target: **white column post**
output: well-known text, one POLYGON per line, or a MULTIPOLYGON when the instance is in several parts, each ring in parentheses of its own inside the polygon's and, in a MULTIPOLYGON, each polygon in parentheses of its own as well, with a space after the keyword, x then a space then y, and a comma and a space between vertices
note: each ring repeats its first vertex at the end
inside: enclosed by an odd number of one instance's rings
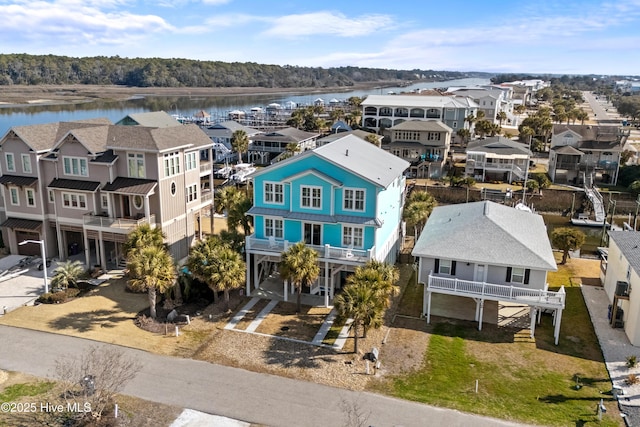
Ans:
POLYGON ((563 308, 560 308, 556 310, 557 315, 556 316, 556 322, 554 330, 555 345, 558 345, 559 339, 560 328, 563 308))
POLYGON ((99 231, 99 246, 101 262, 101 269, 106 270, 107 268, 104 243, 102 232, 103 231, 99 231))
POLYGON ((251 293, 250 286, 250 255, 249 248, 250 250, 249 241, 249 236, 245 236, 245 256, 246 258, 245 263, 247 267, 246 272, 246 294, 248 297, 251 293))
POLYGON ((259 263, 257 257, 254 257, 253 264, 254 287, 256 290, 259 286, 259 263))
POLYGON ((89 239, 88 239, 86 230, 83 230, 82 235, 83 233, 83 238, 85 257, 85 262, 88 268, 91 269, 92 267, 90 261, 90 248, 89 239))
POLYGON ((328 278, 329 270, 329 264, 326 260, 324 269, 325 267, 324 281, 325 297, 324 299, 325 303, 325 307, 329 307, 329 276, 328 278))
POLYGON ((427 318, 427 324, 431 323, 430 322, 430 318, 431 302, 431 297, 432 293, 431 292, 427 292, 427 310, 426 314, 427 318))
POLYGON ((288 281, 286 280, 284 280, 283 285, 284 301, 287 302, 288 300, 288 281))
POLYGON ((480 332, 482 329, 483 313, 484 303, 484 299, 481 299, 480 302, 479 320, 478 329, 480 332))
POLYGON ((536 319, 537 312, 537 308, 532 306, 530 308, 530 338, 534 338, 536 319))
POLYGON ((150 211, 149 200, 149 196, 148 194, 144 196, 144 206, 145 216, 148 222, 150 223, 150 211))
POLYGON ((96 259, 96 265, 101 265, 101 256, 100 251, 99 240, 97 237, 95 240, 96 259))

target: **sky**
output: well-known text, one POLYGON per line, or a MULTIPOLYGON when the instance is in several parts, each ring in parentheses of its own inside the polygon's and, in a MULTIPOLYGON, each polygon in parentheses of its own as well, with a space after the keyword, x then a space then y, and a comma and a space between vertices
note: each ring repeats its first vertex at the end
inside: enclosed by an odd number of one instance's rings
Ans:
POLYGON ((389 1, 369 0, 153 0, 136 1, 124 0, 0 0, 0 15, 4 18, 0 30, 0 53, 54 54, 76 57, 101 56, 177 58, 317 67, 351 66, 409 70, 482 71, 496 73, 523 73, 640 75, 640 0, 534 0, 530 1, 422 0, 389 1))

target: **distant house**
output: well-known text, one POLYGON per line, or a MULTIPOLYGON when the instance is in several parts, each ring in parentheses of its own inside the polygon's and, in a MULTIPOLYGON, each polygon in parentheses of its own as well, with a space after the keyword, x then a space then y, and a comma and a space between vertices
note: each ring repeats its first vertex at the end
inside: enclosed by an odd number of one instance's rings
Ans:
POLYGON ((248 153, 249 161, 258 164, 268 164, 279 155, 285 152, 289 144, 296 144, 300 152, 315 148, 316 139, 321 135, 315 132, 308 132, 292 127, 286 128, 258 134, 251 136, 248 153))
POLYGON ((410 172, 412 176, 420 178, 440 178, 443 174, 443 168, 449 154, 452 133, 452 129, 440 121, 434 120, 408 120, 394 126, 385 131, 390 138, 390 142, 382 145, 383 149, 411 163, 410 172))
POLYGON ((529 161, 532 154, 528 147, 521 143, 501 136, 497 136, 484 139, 476 140, 470 142, 466 150, 466 154, 465 175, 473 177, 476 181, 480 182, 491 181, 495 180, 510 183, 516 180, 524 180, 529 161))
POLYGON ((129 125, 155 127, 168 127, 179 126, 183 125, 172 116, 163 111, 156 112, 133 113, 126 116, 116 123, 118 125, 129 125))
POLYGON ((380 146, 382 142, 383 137, 374 133, 368 132, 360 129, 343 132, 333 133, 318 139, 316 142, 316 146, 319 147, 344 137, 348 135, 353 135, 358 137, 366 141, 366 138, 372 135, 376 137, 378 141, 378 146, 380 146))
POLYGON ((548 291, 547 276, 548 271, 556 271, 557 267, 542 216, 488 201, 435 207, 429 218, 411 254, 419 259, 418 282, 424 284, 423 313, 430 322, 432 294, 442 294, 475 299, 476 306, 475 317, 481 330, 485 301, 504 301, 529 305, 531 312, 531 335, 535 330, 535 320, 541 310, 555 310, 556 322, 555 336, 557 344, 562 312, 565 302, 564 288, 556 292, 548 291))
POLYGON ((603 281, 604 289, 611 305, 611 309, 609 313, 609 321, 613 327, 622 327, 632 345, 640 346, 640 292, 637 292, 640 288, 640 232, 634 231, 609 231, 609 243, 607 260, 603 264, 604 276, 603 281))
POLYGON ((214 141, 214 162, 218 163, 233 160, 237 158, 237 153, 233 152, 231 144, 231 140, 234 132, 241 130, 245 132, 249 138, 261 133, 259 130, 245 126, 233 120, 229 120, 214 124, 203 129, 206 134, 214 141))
POLYGON ((621 153, 630 132, 614 126, 571 125, 557 124, 553 127, 549 157, 549 172, 552 182, 577 185, 585 183, 585 177, 588 182, 617 184, 621 153))
MULTIPOLYGON (((247 293, 258 288, 268 275, 269 266, 281 261, 281 255, 292 243, 303 242, 318 252, 321 270, 319 281, 304 292, 313 294, 324 293, 326 306, 333 297, 336 289, 340 288, 347 273, 370 260, 385 261, 394 264, 399 248, 399 237, 401 233, 401 214, 404 201, 405 179, 403 175, 408 163, 353 135, 347 135, 321 147, 300 154, 259 170, 253 174, 254 205, 248 212, 254 219, 254 234, 246 237, 247 293)), ((287 287, 284 283, 284 294, 287 295, 287 287)))
POLYGON ((353 130, 348 124, 341 120, 338 120, 331 126, 330 131, 331 133, 335 133, 346 132, 353 130))

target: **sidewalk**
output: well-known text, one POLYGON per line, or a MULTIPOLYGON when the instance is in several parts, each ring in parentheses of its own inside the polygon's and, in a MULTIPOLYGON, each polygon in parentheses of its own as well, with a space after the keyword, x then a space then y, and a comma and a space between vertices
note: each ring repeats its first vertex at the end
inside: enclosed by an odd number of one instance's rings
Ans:
POLYGON ((609 374, 613 385, 622 387, 625 394, 619 397, 619 403, 621 407, 621 411, 627 415, 627 425, 640 426, 640 384, 627 385, 624 380, 632 373, 640 376, 640 367, 629 369, 626 364, 627 357, 633 355, 640 357, 640 347, 632 346, 622 328, 611 328, 607 315, 609 302, 603 287, 582 285, 581 288, 584 299, 588 309, 595 332, 598 338, 609 374))

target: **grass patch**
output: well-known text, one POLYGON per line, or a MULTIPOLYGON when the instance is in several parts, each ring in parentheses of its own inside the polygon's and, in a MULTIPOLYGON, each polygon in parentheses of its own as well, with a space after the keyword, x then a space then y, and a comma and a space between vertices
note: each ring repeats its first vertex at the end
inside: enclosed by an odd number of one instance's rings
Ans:
POLYGON ((335 318, 333 323, 323 340, 323 344, 333 346, 346 322, 346 319, 341 319, 339 316, 335 318))
POLYGON ((401 266, 399 283, 407 283, 403 290, 398 308, 397 314, 415 317, 419 317, 422 313, 423 289, 423 285, 416 283, 417 272, 410 266, 401 266))
POLYGON ((37 396, 48 392, 54 387, 55 383, 42 381, 43 382, 29 383, 22 383, 16 384, 6 387, 0 395, 0 402, 12 402, 22 397, 33 396, 37 396))

